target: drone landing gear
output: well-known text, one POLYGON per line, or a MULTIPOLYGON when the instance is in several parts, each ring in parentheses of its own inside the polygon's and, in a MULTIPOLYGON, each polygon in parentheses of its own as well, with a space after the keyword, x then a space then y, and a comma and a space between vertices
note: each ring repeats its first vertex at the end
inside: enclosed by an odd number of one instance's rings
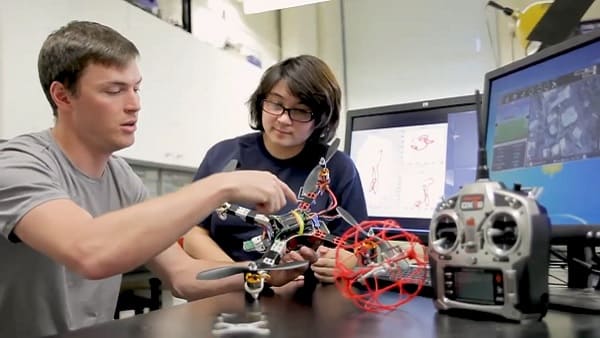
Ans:
POLYGON ((245 283, 244 285, 246 304, 246 310, 245 314, 234 314, 222 313, 218 316, 213 328, 212 332, 215 336, 243 334, 250 334, 266 336, 270 334, 270 330, 267 326, 268 322, 265 314, 262 313, 259 301, 259 296, 263 295, 267 289, 273 292, 269 287, 265 288, 265 279, 270 277, 264 270, 257 270, 257 264, 253 261, 249 265, 249 271, 244 274, 245 283))
POLYGON ((251 294, 247 292, 245 292, 245 299, 247 303, 253 303, 258 299, 259 299, 263 297, 271 297, 275 295, 275 294, 274 290, 269 286, 267 286, 259 293, 258 298, 256 298, 251 294))
POLYGON ((213 328, 212 333, 216 336, 243 334, 252 334, 266 336, 270 334, 270 330, 267 326, 268 322, 265 315, 259 312, 255 313, 250 313, 246 316, 242 316, 237 314, 222 313, 218 316, 213 328))

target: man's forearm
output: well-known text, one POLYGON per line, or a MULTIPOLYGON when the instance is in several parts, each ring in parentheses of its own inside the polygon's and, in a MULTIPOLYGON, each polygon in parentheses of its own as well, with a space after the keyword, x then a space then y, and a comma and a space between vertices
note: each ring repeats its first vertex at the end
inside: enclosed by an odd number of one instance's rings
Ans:
POLYGON ((148 258, 156 255, 177 241, 197 220, 205 217, 224 201, 224 195, 209 177, 202 182, 198 182, 173 193, 124 209, 106 214, 94 219, 87 234, 82 233, 79 242, 94 258, 100 268, 99 277, 113 275, 130 270, 146 262, 148 258))
POLYGON ((236 291, 244 291, 244 282, 242 274, 238 274, 218 280, 204 281, 200 281, 196 280, 183 283, 178 285, 178 287, 173 287, 172 291, 175 296, 190 301, 236 291))
POLYGON ((70 199, 57 199, 46 202, 32 209, 15 226, 15 234, 26 244, 89 279, 100 279, 128 271, 142 264, 163 251, 173 244, 195 224, 227 200, 244 203, 255 203, 258 210, 264 209, 266 213, 278 210, 286 203, 286 198, 290 199, 295 196, 291 190, 273 175, 265 172, 251 171, 238 171, 227 173, 219 173, 195 182, 175 192, 123 209, 107 213, 95 218, 70 199))
MULTIPOLYGON (((148 267, 164 281, 171 289, 174 295, 178 297, 193 300, 230 292, 243 290, 244 284, 243 274, 238 274, 228 277, 216 280, 197 280, 196 277, 199 272, 218 267, 231 266, 235 264, 207 260, 203 259, 193 259, 188 255, 178 246, 174 245, 156 257, 148 263, 148 267)), ((247 263, 234 263, 241 266, 247 263)))

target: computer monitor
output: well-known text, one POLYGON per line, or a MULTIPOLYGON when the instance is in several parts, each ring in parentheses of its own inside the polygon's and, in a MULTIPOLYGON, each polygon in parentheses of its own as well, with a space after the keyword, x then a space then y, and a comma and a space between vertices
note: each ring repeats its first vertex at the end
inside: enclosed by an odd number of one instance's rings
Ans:
POLYGON ((405 229, 418 235, 426 243, 431 219, 436 205, 442 198, 456 194, 462 185, 473 182, 476 174, 478 139, 478 120, 474 95, 348 111, 347 117, 345 150, 354 161, 360 174, 366 199, 368 215, 370 219, 394 219, 405 229))
POLYGON ((574 38, 529 57, 486 74, 483 107, 487 120, 486 148, 491 179, 510 185, 517 182, 525 186, 542 188, 539 202, 547 209, 553 228, 553 235, 579 235, 583 225, 600 225, 600 194, 597 190, 600 185, 600 86, 600 35, 596 32, 574 38))
POLYGON ((545 49, 538 53, 488 73, 485 77, 485 93, 482 108, 487 119, 486 146, 490 179, 503 182, 509 187, 514 183, 519 183, 523 186, 542 188, 538 200, 547 210, 552 225, 552 244, 567 244, 569 253, 569 287, 586 287, 588 280, 580 277, 589 275, 589 268, 579 264, 570 265, 576 258, 587 261, 591 258, 584 251, 584 244, 600 240, 600 109, 600 32, 590 32, 545 49))

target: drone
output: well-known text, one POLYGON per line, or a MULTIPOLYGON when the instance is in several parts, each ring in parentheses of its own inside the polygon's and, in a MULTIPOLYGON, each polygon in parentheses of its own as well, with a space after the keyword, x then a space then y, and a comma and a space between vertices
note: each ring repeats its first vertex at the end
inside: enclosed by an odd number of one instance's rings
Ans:
MULTIPOLYGON (((337 199, 329 187, 330 182, 329 171, 326 164, 333 156, 337 150, 340 140, 336 139, 329 147, 326 153, 308 175, 301 188, 299 202, 295 208, 285 213, 277 215, 265 215, 235 204, 225 203, 216 210, 217 215, 223 220, 232 215, 263 229, 261 234, 243 243, 244 251, 262 253, 262 257, 256 263, 260 265, 269 267, 276 266, 287 251, 296 249, 302 244, 308 244, 314 249, 324 241, 335 247, 338 243, 339 237, 332 235, 325 222, 338 218, 329 214, 334 210, 338 209, 337 199), (318 197, 324 193, 328 193, 331 203, 326 209, 316 212, 311 210, 312 205, 318 197)), ((225 167, 224 171, 233 170, 238 162, 233 160, 225 167)))
MULTIPOLYGON (((315 250, 321 244, 336 248, 336 284, 344 296, 353 300, 356 305, 368 311, 385 311, 403 304, 414 297, 421 288, 424 282, 426 260, 420 259, 415 248, 421 243, 416 236, 405 231, 394 221, 369 221, 358 223, 351 214, 338 205, 337 198, 330 188, 330 172, 326 165, 336 152, 340 142, 337 138, 329 147, 325 155, 311 171, 301 187, 298 205, 293 209, 285 213, 276 215, 266 215, 235 204, 225 203, 216 210, 217 215, 224 221, 230 214, 263 229, 262 233, 243 243, 243 250, 262 253, 261 258, 244 266, 228 266, 200 272, 196 279, 217 279, 244 272, 245 290, 255 301, 264 287, 264 281, 269 278, 269 271, 300 268, 308 266, 308 261, 279 264, 283 255, 305 244, 315 250), (381 288, 376 284, 374 288, 369 283, 382 275, 396 280, 395 286, 402 290, 403 297, 399 303, 379 306, 376 298, 379 293, 388 291, 391 287, 381 288), (330 233, 326 223, 339 218, 352 226, 341 236, 336 236, 330 233), (324 210, 314 211, 311 207, 321 194, 328 194, 330 203, 324 210), (403 287, 404 283, 418 284, 418 289, 413 292, 404 292, 403 287), (348 255, 340 255, 342 250, 354 253, 355 264, 347 264, 348 255), (354 287, 358 284, 366 286, 368 297, 364 292, 359 295, 354 287), (402 248, 392 242, 398 240, 408 241, 409 246, 402 248)), ((237 161, 232 159, 222 171, 230 171, 236 169, 237 161)))
MULTIPOLYGON (((356 306, 368 312, 389 312, 410 301, 418 295, 429 276, 428 256, 423 254, 421 242, 417 236, 402 229, 400 225, 393 220, 368 220, 360 223, 356 223, 343 234, 336 249, 336 267, 334 272, 336 284, 343 296, 353 301, 356 306), (354 252, 357 261, 355 265, 350 267, 339 254, 342 250, 354 252)), ((345 218, 351 217, 345 214, 345 218)))
MULTIPOLYGON (((297 207, 283 214, 277 215, 265 215, 235 204, 225 203, 216 210, 217 215, 223 220, 232 215, 262 228, 262 234, 242 243, 245 251, 262 253, 262 257, 246 266, 226 266, 199 272, 196 279, 206 280, 223 278, 235 274, 244 273, 244 289, 255 301, 264 288, 264 281, 270 278, 269 271, 291 269, 295 269, 309 266, 307 261, 279 264, 286 252, 297 249, 301 244, 308 243, 314 249, 324 241, 335 247, 340 239, 330 233, 324 221, 335 218, 325 214, 337 208, 337 200, 329 187, 329 171, 326 164, 336 152, 339 145, 339 139, 336 139, 328 149, 325 155, 311 171, 304 182, 297 207), (312 212, 311 206, 317 197, 324 192, 328 192, 332 203, 327 209, 319 212, 312 212)), ((237 160, 231 160, 222 171, 233 171, 237 166, 237 160)))

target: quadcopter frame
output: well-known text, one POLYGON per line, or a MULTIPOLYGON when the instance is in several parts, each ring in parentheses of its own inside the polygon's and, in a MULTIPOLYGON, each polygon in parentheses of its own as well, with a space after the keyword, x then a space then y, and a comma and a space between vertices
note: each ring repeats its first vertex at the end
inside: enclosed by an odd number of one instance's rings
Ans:
POLYGON ((317 245, 324 241, 335 247, 339 242, 339 238, 331 234, 325 222, 336 218, 340 215, 332 216, 327 214, 337 208, 337 199, 330 187, 330 178, 327 163, 335 153, 339 144, 338 138, 329 148, 326 154, 313 169, 307 177, 301 189, 299 201, 297 207, 283 214, 277 215, 265 215, 235 204, 226 203, 216 210, 217 215, 224 220, 230 215, 234 215, 248 223, 257 225, 263 229, 262 234, 244 242, 244 250, 260 252, 264 254, 258 261, 259 265, 270 266, 276 266, 287 250, 292 250, 308 242, 315 250, 317 245), (324 210, 317 212, 311 211, 311 206, 319 196, 326 192, 331 200, 330 205, 324 210))
MULTIPOLYGON (((394 221, 367 221, 359 223, 346 211, 338 205, 337 198, 330 188, 330 173, 326 163, 335 154, 340 140, 336 139, 327 152, 309 174, 301 188, 299 201, 297 207, 283 214, 277 215, 261 214, 247 208, 233 204, 225 203, 215 211, 223 221, 231 214, 249 223, 263 228, 262 234, 244 242, 244 250, 262 252, 263 256, 255 262, 251 262, 247 268, 239 268, 226 267, 221 270, 229 269, 227 275, 245 272, 245 291, 256 300, 263 289, 265 279, 270 278, 268 271, 297 267, 299 262, 278 265, 284 254, 289 250, 295 250, 303 244, 315 249, 323 243, 336 248, 336 284, 344 296, 353 300, 356 305, 367 311, 389 311, 411 300, 423 286, 426 260, 416 259, 415 245, 420 242, 417 237, 405 231, 394 221), (391 288, 369 287, 368 281, 386 274, 397 280, 394 284, 400 289, 401 299, 392 305, 380 304, 377 300, 379 294, 391 288), (325 222, 340 218, 352 226, 340 237, 331 234, 325 222), (326 192, 331 200, 327 209, 312 212, 311 207, 319 196, 326 192), (348 268, 340 255, 341 250, 353 252, 357 260, 355 268, 348 268), (408 241, 410 245, 408 251, 394 245, 390 242, 397 239, 408 241), (367 294, 355 294, 353 287, 357 283, 367 286, 367 294), (405 292, 404 283, 417 284, 417 292, 405 292), (419 268, 404 276, 409 269, 409 260, 419 268), (383 227, 383 231, 375 232, 376 225, 383 227), (391 236, 389 231, 398 233, 391 236), (335 209, 336 215, 330 215, 335 209)), ((228 164, 225 168, 233 169, 238 162, 228 164)), ((197 279, 208 279, 199 277, 207 272, 200 272, 197 279)), ((214 278, 221 278, 226 275, 216 274, 214 278)))

